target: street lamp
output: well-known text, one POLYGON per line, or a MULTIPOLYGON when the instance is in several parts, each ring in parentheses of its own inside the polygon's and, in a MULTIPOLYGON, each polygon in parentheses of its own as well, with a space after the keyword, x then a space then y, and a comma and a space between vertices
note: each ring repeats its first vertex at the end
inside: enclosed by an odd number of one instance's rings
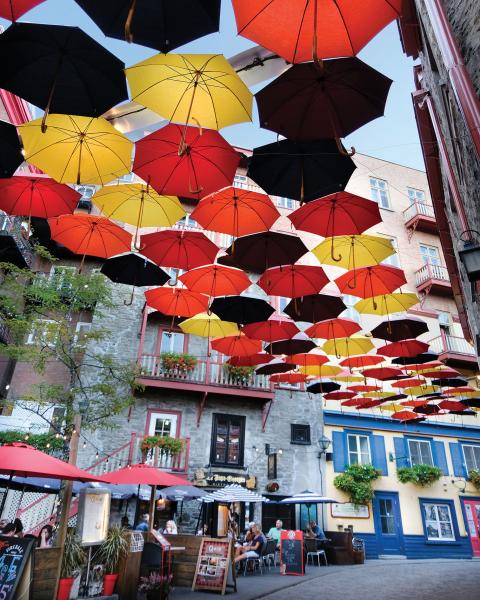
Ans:
POLYGON ((320 458, 322 454, 326 454, 327 451, 330 446, 331 442, 331 440, 323 434, 319 440, 318 439, 318 444, 320 448, 319 457, 320 458))

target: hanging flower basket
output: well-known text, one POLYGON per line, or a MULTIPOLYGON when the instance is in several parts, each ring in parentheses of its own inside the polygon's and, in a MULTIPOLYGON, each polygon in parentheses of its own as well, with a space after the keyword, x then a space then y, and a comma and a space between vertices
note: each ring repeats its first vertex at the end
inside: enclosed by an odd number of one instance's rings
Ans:
POLYGON ((160 457, 175 456, 181 453, 184 448, 184 441, 180 439, 167 436, 147 436, 142 440, 141 449, 144 461, 151 454, 153 454, 154 449, 158 447, 160 457))
POLYGON ((197 360, 194 356, 184 353, 165 352, 160 355, 163 376, 164 375, 168 377, 182 378, 186 378, 189 372, 190 372, 197 366, 197 360))
POLYGON ((229 382, 234 384, 246 386, 250 383, 252 375, 254 371, 254 367, 246 366, 234 366, 228 363, 224 363, 224 368, 229 382))

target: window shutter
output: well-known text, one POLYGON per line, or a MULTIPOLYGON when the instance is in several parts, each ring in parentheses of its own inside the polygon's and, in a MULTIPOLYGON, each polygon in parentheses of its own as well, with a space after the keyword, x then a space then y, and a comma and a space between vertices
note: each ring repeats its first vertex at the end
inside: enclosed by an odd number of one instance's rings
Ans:
POLYGON ((343 432, 334 431, 332 434, 332 444, 333 454, 334 472, 345 472, 345 467, 348 463, 348 459, 346 450, 345 435, 343 432))
POLYGON ((374 435, 371 437, 372 443, 372 461, 374 467, 381 470, 383 475, 386 476, 388 475, 388 467, 386 457, 384 437, 379 435, 374 435))
POLYGON ((396 463, 397 468, 406 467, 410 466, 407 441, 404 437, 394 437, 394 447, 396 463))
POLYGON ((444 443, 440 441, 432 441, 432 447, 434 462, 435 466, 439 467, 442 471, 444 475, 448 475, 448 468, 444 443))
POLYGON ((457 442, 449 442, 450 452, 452 460, 454 475, 460 477, 465 477, 466 474, 463 462, 463 456, 461 446, 461 444, 457 442))

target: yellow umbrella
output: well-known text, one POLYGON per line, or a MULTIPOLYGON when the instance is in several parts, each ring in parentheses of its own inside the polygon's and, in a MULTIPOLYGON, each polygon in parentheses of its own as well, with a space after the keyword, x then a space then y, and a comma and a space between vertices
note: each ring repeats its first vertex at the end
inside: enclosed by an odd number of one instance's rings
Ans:
POLYGON ((368 398, 388 398, 396 395, 396 392, 390 391, 373 391, 371 392, 366 392, 361 394, 363 397, 368 398))
POLYGON ((402 391, 406 394, 413 396, 434 393, 439 390, 439 386, 431 385, 427 385, 423 386, 414 386, 406 388, 402 391))
POLYGON ((349 236, 338 236, 327 238, 312 250, 313 253, 322 264, 327 264, 341 267, 347 269, 354 269, 378 264, 396 252, 390 240, 381 237, 369 235, 351 235, 349 236))
POLYGON ((331 379, 336 381, 349 383, 362 382, 365 380, 365 376, 355 374, 355 375, 351 374, 353 375, 342 375, 332 376, 331 379))
POLYGON ((202 337, 212 337, 210 338, 224 337, 232 335, 237 335, 240 333, 236 324, 228 321, 222 321, 216 314, 200 313, 193 317, 185 320, 178 324, 184 333, 186 333, 202 337))
POLYGON ((145 184, 129 184, 127 185, 107 186, 99 190, 92 198, 93 202, 102 212, 106 216, 112 219, 121 221, 136 226, 135 245, 137 245, 138 229, 145 227, 170 227, 186 215, 185 211, 176 196, 162 196, 145 184))
POLYGON ((394 404, 388 404, 379 406, 378 408, 382 411, 396 412, 397 411, 401 409, 402 407, 397 404, 393 403, 394 404))
POLYGON ((370 338, 362 336, 353 336, 348 338, 340 338, 328 340, 320 347, 327 355, 334 355, 338 357, 343 356, 350 356, 364 354, 375 348, 370 338))
POLYGON ((328 377, 336 375, 342 371, 341 367, 334 365, 307 365, 299 368, 299 372, 302 373, 320 378, 324 377, 328 377))
POLYGON ((376 296, 361 300, 354 305, 354 307, 359 313, 377 315, 377 316, 406 311, 413 306, 419 303, 419 299, 415 293, 401 293, 398 292, 394 293, 376 296))
POLYGON ((149 108, 163 117, 171 121, 188 124, 195 124, 217 130, 230 125, 252 120, 252 94, 222 54, 158 54, 125 70, 133 100, 149 108))
POLYGON ((96 118, 57 114, 50 114, 48 118, 48 129, 42 133, 42 119, 31 121, 19 127, 25 153, 25 160, 45 172, 58 182, 75 184, 96 184, 103 185, 130 172, 133 143, 102 118, 96 118))

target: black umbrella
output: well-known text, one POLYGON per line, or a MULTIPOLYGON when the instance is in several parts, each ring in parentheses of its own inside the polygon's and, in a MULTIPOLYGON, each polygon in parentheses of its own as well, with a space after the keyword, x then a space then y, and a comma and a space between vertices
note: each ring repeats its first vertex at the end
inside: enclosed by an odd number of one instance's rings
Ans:
POLYGON ((438 354, 433 352, 425 352, 413 357, 399 357, 392 360, 392 363, 407 366, 411 364, 424 364, 438 359, 438 354))
POLYGON ((279 355, 283 354, 288 355, 300 353, 307 353, 311 350, 316 347, 315 343, 303 333, 299 333, 290 339, 277 341, 267 345, 264 350, 270 354, 279 355))
POLYGON ((478 398, 467 398, 469 399, 460 400, 462 403, 469 407, 476 408, 480 408, 480 397, 478 398))
POLYGON ((239 237, 235 241, 235 243, 226 250, 227 254, 231 256, 237 265, 244 270, 253 272, 260 273, 271 267, 295 263, 299 258, 308 252, 308 248, 306 247, 298 236, 289 234, 268 231, 239 237))
POLYGON ((453 378, 437 379, 432 379, 432 385, 436 385, 444 387, 458 387, 467 386, 469 382, 465 379, 460 377, 451 377, 453 378))
POLYGON ((409 339, 414 339, 423 334, 429 331, 427 323, 420 319, 410 316, 406 317, 393 317, 388 320, 381 323, 371 331, 373 337, 393 342, 409 339))
POLYGON ((125 64, 79 28, 67 26, 26 23, 13 23, 0 37, 0 55, 3 59, 0 74, 0 86, 45 110, 45 118, 49 112, 85 116, 98 117, 113 106, 127 99, 128 95, 124 70, 125 64))
POLYGON ((320 380, 306 386, 306 390, 308 393, 319 394, 329 393, 330 392, 339 390, 342 386, 338 383, 330 380, 320 380))
POLYGON ((107 36, 140 44, 156 49, 164 53, 198 38, 219 30, 220 7, 220 0, 75 0, 107 36))
POLYGON ((288 140, 284 140, 259 147, 254 149, 250 160, 247 175, 269 194, 290 198, 306 202, 343 190, 356 167, 351 158, 339 152, 336 141, 332 139, 322 139, 317 141, 307 142, 295 142, 288 140))
POLYGON ((401 393, 399 393, 385 398, 385 401, 392 402, 404 399, 409 397, 405 394, 401 393))
POLYGON ((215 298, 210 307, 211 311, 224 321, 228 321, 243 325, 267 320, 276 310, 269 304, 265 300, 243 296, 226 296, 228 297, 215 298))
POLYGON ((425 404, 427 405, 423 406, 416 407, 412 410, 416 413, 429 415, 438 414, 441 410, 437 405, 431 404, 425 404))
POLYGON ((0 120, 0 178, 7 178, 11 177, 24 160, 21 150, 20 140, 15 126, 9 123, 0 120))
POLYGON ((290 301, 282 311, 295 321, 299 321, 313 323, 324 320, 338 317, 340 313, 344 311, 347 307, 339 296, 332 296, 325 294, 316 294, 299 297, 290 301))
POLYGON ((447 396, 445 396, 440 392, 432 392, 428 393, 419 395, 415 397, 419 399, 428 398, 433 400, 444 399, 442 398, 447 398, 447 396))
POLYGON ((259 112, 260 125, 295 141, 311 141, 323 138, 339 138, 347 135, 374 119, 383 116, 386 100, 392 81, 357 58, 336 58, 319 63, 313 62, 294 65, 255 95, 259 112))
POLYGON ((286 363, 278 359, 274 359, 273 361, 256 369, 255 372, 260 375, 270 375, 278 373, 282 373, 290 371, 296 369, 297 365, 292 363, 286 363))

